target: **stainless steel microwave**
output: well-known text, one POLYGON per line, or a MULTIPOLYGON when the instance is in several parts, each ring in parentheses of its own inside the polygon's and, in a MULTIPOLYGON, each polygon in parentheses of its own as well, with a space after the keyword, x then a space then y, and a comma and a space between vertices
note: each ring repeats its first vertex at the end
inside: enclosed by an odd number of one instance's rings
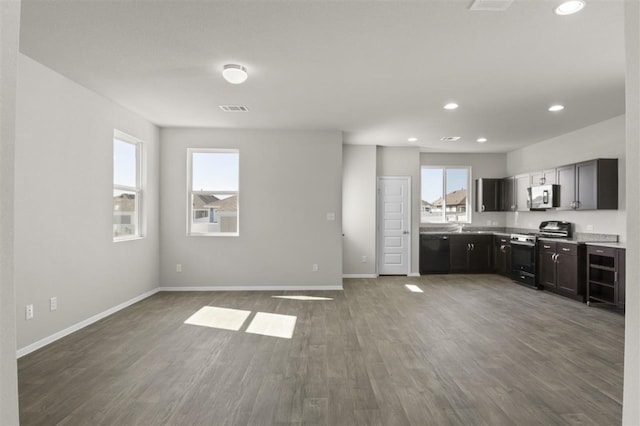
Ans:
POLYGON ((557 207, 559 206, 559 196, 560 186, 555 184, 551 184, 547 185, 533 186, 528 188, 529 196, 529 208, 532 210, 542 210, 557 207))

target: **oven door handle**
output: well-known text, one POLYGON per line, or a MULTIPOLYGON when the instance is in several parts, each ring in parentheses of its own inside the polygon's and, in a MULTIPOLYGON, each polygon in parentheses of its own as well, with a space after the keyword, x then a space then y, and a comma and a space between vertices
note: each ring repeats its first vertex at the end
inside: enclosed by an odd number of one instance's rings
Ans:
POLYGON ((535 247, 535 245, 534 243, 530 243, 518 241, 511 241, 512 246, 513 245, 516 245, 528 247, 535 247))

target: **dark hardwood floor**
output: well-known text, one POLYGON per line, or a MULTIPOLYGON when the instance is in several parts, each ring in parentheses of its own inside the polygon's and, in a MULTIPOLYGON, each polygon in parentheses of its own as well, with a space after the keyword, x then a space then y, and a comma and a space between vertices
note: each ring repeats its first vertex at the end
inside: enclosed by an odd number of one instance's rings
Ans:
POLYGON ((304 301, 272 298, 285 292, 195 292, 159 293, 19 360, 20 412, 22 424, 117 425, 244 425, 248 424, 411 425, 617 425, 621 423, 624 316, 551 294, 524 288, 496 275, 438 275, 413 278, 345 279, 344 292, 304 292, 294 293, 334 298, 329 301, 304 301), (194 312, 207 305, 253 312, 239 332, 184 324, 194 312), (257 311, 298 316, 293 338, 289 339, 246 333, 245 329, 257 311), (411 293, 404 284, 417 284, 425 293, 411 293))

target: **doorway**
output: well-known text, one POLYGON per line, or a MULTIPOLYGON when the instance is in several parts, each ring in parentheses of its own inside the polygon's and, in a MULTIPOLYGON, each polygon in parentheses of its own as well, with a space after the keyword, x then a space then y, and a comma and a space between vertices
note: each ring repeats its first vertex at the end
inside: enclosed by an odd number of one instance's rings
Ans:
POLYGON ((378 177, 377 219, 378 223, 377 230, 377 244, 378 248, 377 265, 379 275, 408 275, 410 271, 411 222, 410 207, 411 178, 406 176, 396 177, 385 177, 378 177))

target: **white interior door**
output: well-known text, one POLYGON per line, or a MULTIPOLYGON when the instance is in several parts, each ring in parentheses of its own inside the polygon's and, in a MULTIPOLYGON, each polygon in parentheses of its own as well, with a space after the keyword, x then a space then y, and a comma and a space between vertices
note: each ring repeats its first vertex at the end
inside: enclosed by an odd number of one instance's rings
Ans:
POLYGON ((378 177, 378 275, 408 275, 410 271, 410 247, 411 235, 410 206, 410 177, 378 177))

